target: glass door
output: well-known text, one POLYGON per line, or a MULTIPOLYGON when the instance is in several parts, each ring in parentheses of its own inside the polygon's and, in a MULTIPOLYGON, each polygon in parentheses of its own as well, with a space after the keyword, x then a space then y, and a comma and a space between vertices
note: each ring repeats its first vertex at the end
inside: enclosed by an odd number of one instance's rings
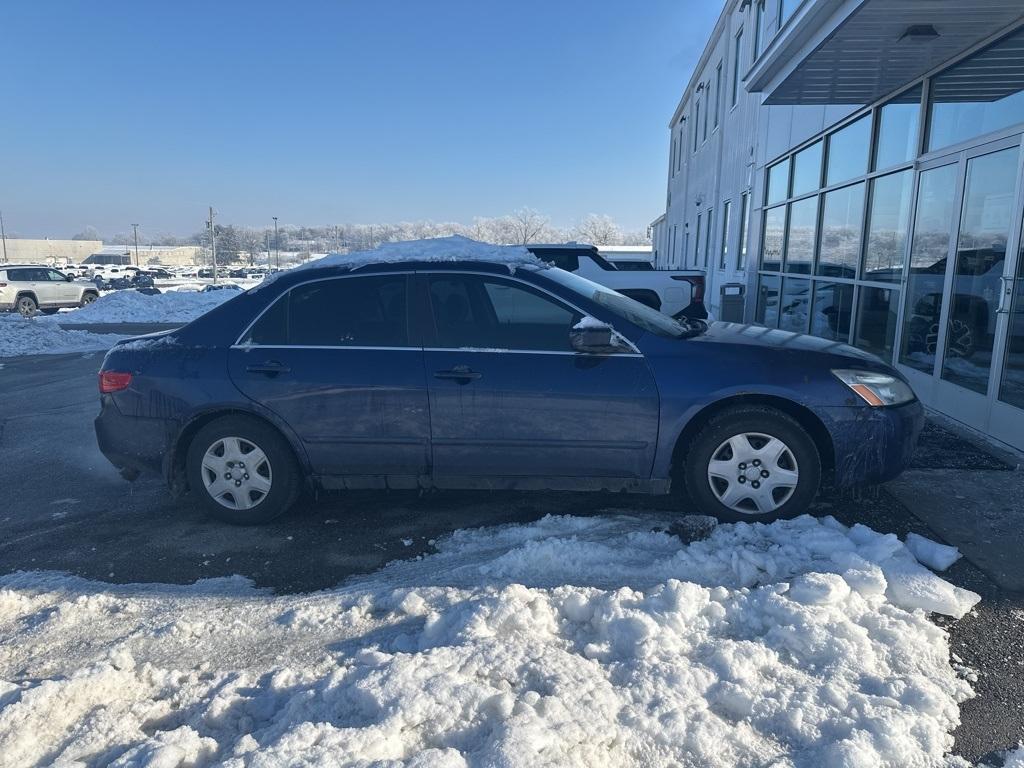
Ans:
POLYGON ((1024 451, 1024 222, 1018 230, 1017 255, 1015 262, 1002 280, 999 313, 1005 315, 1006 339, 1003 349, 1002 368, 996 402, 993 407, 990 431, 995 437, 1024 451))
MULTIPOLYGON (((1016 396, 1015 375, 1024 383, 1024 337, 1014 341, 1008 318, 1015 317, 1018 336, 1024 331, 1024 322, 1011 312, 1010 280, 1018 271, 1022 192, 1020 137, 965 151, 920 167, 914 226, 908 270, 898 364, 907 374, 923 402, 977 429, 989 432, 998 398, 1005 391, 1004 403, 1016 396)), ((1024 315, 1024 308, 1016 301, 1016 311, 1024 315)), ((1019 435, 1011 444, 1024 441, 1024 434, 1019 435)))

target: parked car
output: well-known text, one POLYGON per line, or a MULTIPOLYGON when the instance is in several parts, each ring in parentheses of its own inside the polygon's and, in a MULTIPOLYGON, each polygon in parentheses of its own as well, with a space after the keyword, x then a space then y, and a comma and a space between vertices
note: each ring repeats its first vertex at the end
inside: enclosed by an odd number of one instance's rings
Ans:
POLYGON ((237 291, 242 291, 243 289, 235 283, 218 283, 216 284, 206 284, 201 290, 201 292, 209 292, 222 290, 237 291))
POLYGON ((174 278, 174 275, 166 269, 161 267, 147 267, 144 271, 150 278, 165 280, 174 278))
POLYGON ((56 313, 59 309, 85 306, 99 297, 98 291, 89 283, 75 282, 71 276, 44 265, 20 264, 0 264, 0 311, 16 310, 25 316, 32 316, 38 311, 48 314, 56 313))
POLYGON ((100 450, 130 480, 143 471, 161 473, 175 492, 190 490, 213 515, 233 523, 260 523, 287 511, 301 489, 404 488, 573 489, 663 493, 684 486, 698 510, 730 520, 767 520, 805 512, 826 475, 838 487, 888 480, 905 468, 923 423, 923 409, 902 375, 870 354, 825 340, 733 324, 674 319, 596 283, 557 268, 512 269, 506 263, 388 261, 380 264, 299 268, 233 298, 179 330, 118 343, 107 353, 99 375, 101 410, 95 424, 100 450))
POLYGON ((211 268, 200 268, 196 274, 200 278, 212 279, 214 276, 214 270, 211 268))
POLYGON ((594 246, 584 244, 571 243, 560 245, 531 245, 527 248, 539 258, 567 271, 574 273, 617 291, 674 318, 707 319, 708 315, 704 302, 705 274, 699 270, 679 271, 657 270, 644 271, 630 270, 618 270, 616 266, 600 255, 594 246))

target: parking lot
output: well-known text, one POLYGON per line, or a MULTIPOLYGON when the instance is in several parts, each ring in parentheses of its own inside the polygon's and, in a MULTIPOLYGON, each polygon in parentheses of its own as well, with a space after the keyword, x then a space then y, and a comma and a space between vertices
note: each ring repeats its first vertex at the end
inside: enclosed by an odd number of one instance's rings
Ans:
MULTIPOLYGON (((535 520, 548 514, 586 515, 620 509, 651 513, 652 521, 674 513, 671 500, 615 495, 558 494, 365 492, 306 501, 279 523, 259 528, 235 528, 209 520, 188 497, 174 501, 157 478, 143 478, 132 484, 123 481, 97 450, 91 424, 97 408, 95 375, 102 353, 27 357, 0 360, 0 484, 5 498, 0 545, 0 573, 21 570, 56 570, 110 583, 190 583, 203 578, 239 574, 279 593, 305 592, 336 586, 352 575, 373 571, 387 562, 432 551, 432 541, 459 528, 535 520)), ((961 706, 962 725, 956 733, 957 753, 973 760, 1024 739, 1024 594, 998 585, 1006 579, 986 555, 981 534, 971 551, 945 575, 951 582, 982 594, 978 608, 959 622, 948 622, 954 652, 978 674, 977 697, 961 706)), ((857 495, 822 494, 817 509, 850 524, 857 522, 902 536, 912 530, 937 539, 942 536, 888 492, 872 491, 857 495)), ((984 477, 1005 462, 978 446, 963 442, 938 428, 926 436, 919 471, 959 477, 960 492, 970 495, 970 477, 984 477)), ((1003 467, 1003 477, 1019 476, 1003 467)))

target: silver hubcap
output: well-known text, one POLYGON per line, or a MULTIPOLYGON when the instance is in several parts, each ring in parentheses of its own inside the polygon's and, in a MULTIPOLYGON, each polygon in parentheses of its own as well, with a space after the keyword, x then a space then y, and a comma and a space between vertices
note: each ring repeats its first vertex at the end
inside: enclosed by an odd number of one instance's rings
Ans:
POLYGON ((216 441, 207 449, 202 462, 202 475, 206 490, 219 504, 230 509, 251 509, 263 501, 271 489, 272 481, 272 471, 270 463, 262 449, 251 441, 237 437, 226 437, 216 441))
POLYGON ((712 455, 708 468, 708 481, 713 492, 720 502, 731 510, 745 514, 761 514, 773 512, 786 503, 797 488, 799 476, 798 467, 794 454, 784 442, 767 434, 753 432, 736 435, 723 442, 712 455))

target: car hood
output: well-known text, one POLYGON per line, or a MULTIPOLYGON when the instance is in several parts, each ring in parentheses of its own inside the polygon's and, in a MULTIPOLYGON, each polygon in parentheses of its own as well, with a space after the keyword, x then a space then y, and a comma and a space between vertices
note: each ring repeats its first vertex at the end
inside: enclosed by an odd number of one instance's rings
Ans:
POLYGON ((690 340, 692 342, 750 347, 762 349, 777 349, 781 351, 812 353, 822 353, 876 365, 888 366, 877 357, 847 344, 805 334, 801 334, 758 326, 716 321, 711 323, 705 333, 690 340))

